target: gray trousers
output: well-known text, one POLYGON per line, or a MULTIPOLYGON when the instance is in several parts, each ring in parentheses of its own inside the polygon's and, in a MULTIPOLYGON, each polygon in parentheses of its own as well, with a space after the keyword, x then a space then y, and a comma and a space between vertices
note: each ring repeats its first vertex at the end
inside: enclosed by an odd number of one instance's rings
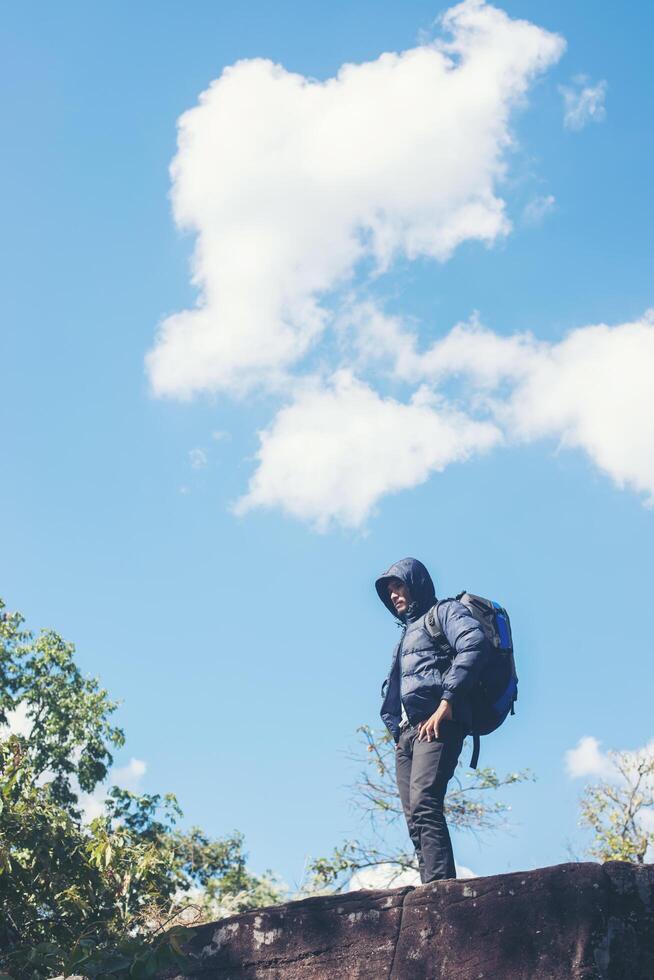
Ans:
POLYGON ((412 726, 401 732, 396 748, 396 776, 399 793, 410 836, 416 852, 422 883, 456 877, 452 846, 443 808, 447 785, 455 770, 462 747, 464 736, 462 726, 455 722, 442 722, 439 740, 417 741, 418 726, 412 726))

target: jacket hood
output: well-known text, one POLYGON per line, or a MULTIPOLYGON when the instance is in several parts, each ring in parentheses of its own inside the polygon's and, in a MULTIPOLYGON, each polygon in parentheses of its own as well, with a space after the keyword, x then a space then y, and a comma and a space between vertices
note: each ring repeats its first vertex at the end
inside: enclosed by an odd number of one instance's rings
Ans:
POLYGON ((376 590, 382 602, 395 618, 404 621, 410 621, 422 615, 430 609, 436 601, 435 588, 429 572, 421 562, 414 558, 405 558, 391 565, 389 569, 378 578, 375 583, 376 590), (406 613, 401 615, 397 613, 391 601, 387 591, 387 584, 390 578, 398 578, 408 587, 411 598, 411 603, 406 613))

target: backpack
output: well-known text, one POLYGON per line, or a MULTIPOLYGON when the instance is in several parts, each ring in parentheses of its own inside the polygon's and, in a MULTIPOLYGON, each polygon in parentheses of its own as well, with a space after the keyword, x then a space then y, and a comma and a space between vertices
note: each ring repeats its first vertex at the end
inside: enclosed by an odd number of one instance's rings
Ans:
MULTIPOLYGON (((489 643, 490 654, 475 688, 471 693, 473 749, 470 767, 476 769, 480 747, 480 736, 488 734, 500 727, 509 714, 514 714, 514 703, 517 699, 517 689, 518 679, 516 671, 510 622, 508 612, 496 602, 464 591, 454 597, 464 605, 480 625, 489 643)), ((437 602, 425 616, 425 626, 439 651, 452 659, 455 654, 440 627, 437 602)))

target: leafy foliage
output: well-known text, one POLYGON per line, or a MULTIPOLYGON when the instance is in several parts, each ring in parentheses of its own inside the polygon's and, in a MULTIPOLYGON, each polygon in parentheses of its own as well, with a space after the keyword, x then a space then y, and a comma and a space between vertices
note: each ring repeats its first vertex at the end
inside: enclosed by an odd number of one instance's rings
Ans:
POLYGON ((43 630, 38 637, 23 629, 24 620, 20 613, 7 613, 0 598, 0 723, 7 723, 9 713, 22 706, 32 727, 27 747, 31 769, 38 778, 47 774, 51 797, 74 816, 79 816, 77 787, 87 793, 107 777, 113 758, 112 751, 124 745, 124 732, 110 723, 110 718, 119 706, 94 679, 84 678, 74 660, 75 648, 52 630, 43 630))
MULTIPOLYGON (((399 821, 404 819, 395 779, 395 745, 387 730, 377 731, 366 725, 357 728, 363 747, 352 757, 364 767, 353 787, 352 802, 355 808, 368 819, 375 845, 353 839, 334 849, 331 856, 314 859, 310 865, 310 892, 342 886, 354 871, 385 865, 390 870, 390 883, 404 871, 418 869, 414 851, 401 850, 387 842, 388 830, 399 821)), ((500 777, 493 768, 479 769, 462 774, 463 764, 459 763, 446 797, 445 810, 450 827, 476 832, 501 829, 506 823, 506 815, 511 807, 501 801, 488 798, 489 792, 534 778, 528 771, 510 773, 500 777)))
MULTIPOLYGON (((190 900, 199 911, 203 920, 213 920, 255 908, 278 904, 282 897, 282 887, 270 870, 258 877, 248 871, 243 837, 238 831, 228 837, 216 840, 210 838, 198 827, 191 829, 188 833, 176 835, 174 839, 175 853, 175 865, 180 871, 180 887, 190 895, 190 900)), ((179 900, 180 907, 184 907, 184 899, 179 900)))
POLYGON ((647 848, 654 845, 654 823, 652 816, 654 809, 654 753, 647 748, 636 752, 608 752, 616 779, 587 786, 581 800, 581 824, 590 828, 594 834, 594 841, 589 850, 590 854, 602 861, 615 860, 644 864, 647 848))
MULTIPOLYGON (((112 826, 111 819, 97 818, 86 828, 53 798, 51 786, 38 786, 25 739, 13 735, 0 743, 0 945, 3 967, 14 975, 38 978, 63 970, 83 971, 89 976, 98 955, 103 963, 118 963, 122 936, 144 924, 149 906, 160 903, 168 890, 169 869, 167 852, 121 826, 112 826)), ((161 943, 151 939, 148 947, 160 949, 161 943)))
POLYGON ((85 825, 78 807, 78 789, 90 792, 108 775, 113 749, 123 743, 123 733, 108 722, 116 707, 96 681, 83 679, 73 659, 74 648, 50 630, 36 638, 22 629, 22 616, 5 614, 0 622, 0 671, 6 688, 0 697, 0 718, 4 723, 18 704, 26 705, 31 730, 27 738, 12 733, 0 738, 0 973, 27 980, 42 980, 57 973, 80 973, 88 977, 130 977, 140 980, 169 965, 183 973, 185 924, 208 917, 216 918, 281 900, 281 891, 271 875, 253 876, 248 870, 243 838, 239 833, 214 840, 197 828, 184 832, 176 827, 182 812, 173 794, 136 794, 115 786, 109 791, 102 815, 85 825))

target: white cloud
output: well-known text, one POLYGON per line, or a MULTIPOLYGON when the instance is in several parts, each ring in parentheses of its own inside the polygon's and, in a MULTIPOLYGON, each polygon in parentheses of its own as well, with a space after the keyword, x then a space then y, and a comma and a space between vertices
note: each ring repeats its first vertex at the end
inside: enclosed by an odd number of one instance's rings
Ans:
POLYGON ((236 513, 243 513, 255 507, 277 507, 324 530, 334 522, 353 528, 362 524, 383 495, 420 484, 433 473, 497 444, 502 436, 494 423, 474 420, 442 402, 425 388, 419 388, 408 404, 384 397, 344 370, 334 375, 326 385, 317 380, 303 384, 290 404, 280 410, 269 429, 260 434, 261 445, 257 455, 258 466, 251 479, 248 492, 236 505, 236 513))
POLYGON ((525 224, 532 226, 536 226, 542 223, 546 215, 554 209, 556 203, 555 196, 551 195, 546 195, 538 196, 528 202, 523 211, 523 220, 525 224))
POLYGON ((7 735, 19 735, 25 738, 29 738, 32 728, 33 723, 28 714, 28 704, 22 701, 17 704, 16 708, 7 712, 7 721, 6 725, 0 726, 0 730, 4 729, 7 735))
POLYGON ((511 145, 510 110, 523 100, 531 79, 561 57, 564 40, 525 21, 515 20, 481 0, 466 0, 443 15, 442 30, 449 37, 397 54, 388 52, 369 64, 345 64, 335 77, 319 83, 261 59, 242 61, 228 68, 200 97, 200 103, 180 117, 178 151, 171 168, 176 223, 197 235, 193 266, 198 305, 164 319, 146 363, 154 393, 184 398, 200 391, 227 390, 237 394, 254 385, 279 386, 335 318, 333 293, 349 283, 365 259, 378 271, 387 268, 397 255, 445 260, 466 239, 492 243, 511 228, 496 187, 506 170, 505 153, 511 145))
MULTIPOLYGON (((78 798, 83 820, 87 823, 102 814, 107 794, 107 784, 116 785, 136 793, 140 788, 141 781, 147 770, 146 762, 132 757, 126 766, 116 768, 111 771, 103 784, 98 785, 92 793, 86 793, 80 790, 76 777, 72 781, 72 787, 78 798)), ((21 700, 14 710, 7 712, 7 724, 0 726, 0 732, 4 731, 8 734, 17 734, 29 739, 32 728, 32 722, 28 715, 28 704, 21 700)), ((51 771, 46 770, 37 778, 37 785, 43 785, 52 780, 54 775, 51 771)), ((82 749, 78 746, 72 751, 72 760, 75 765, 79 762, 82 749)))
POLYGON ((385 397, 347 371, 338 372, 326 383, 315 378, 299 386, 291 403, 282 409, 261 436, 258 463, 247 493, 235 508, 240 514, 255 507, 278 507, 323 529, 335 522, 352 527, 363 524, 383 495, 418 485, 445 466, 496 446, 554 437, 563 447, 580 449, 620 487, 628 486, 654 502, 654 414, 650 411, 651 379, 654 374, 654 314, 646 313, 640 320, 611 327, 603 324, 578 328, 557 344, 540 341, 528 333, 502 336, 481 325, 476 317, 455 327, 427 350, 419 351, 417 334, 406 328, 398 317, 387 317, 372 304, 358 306, 352 313, 360 365, 384 359, 395 376, 419 387, 407 404, 385 397), (466 397, 467 413, 457 410, 436 390, 455 377, 466 397))
POLYGON ((580 739, 576 747, 565 752, 565 767, 569 778, 578 778, 590 776, 597 776, 603 778, 615 778, 615 769, 608 755, 600 750, 600 742, 592 736, 585 736, 580 739))
MULTIPOLYGON (((571 778, 577 778, 595 776, 611 781, 621 782, 623 778, 608 752, 601 751, 601 743, 594 736, 584 736, 579 741, 576 747, 565 752, 565 765, 567 774, 571 778)), ((634 750, 619 750, 619 754, 634 763, 651 760, 654 756, 654 738, 644 745, 634 750)), ((646 779, 643 786, 654 792, 654 784, 646 779)), ((652 814, 646 814, 645 821, 651 821, 652 814)))
POLYGON ((406 886, 420 886, 420 877, 418 871, 410 869, 400 870, 395 866, 389 863, 384 863, 373 867, 365 868, 355 872, 350 879, 347 885, 347 892, 359 890, 382 890, 390 888, 398 888, 406 886))
POLYGON ((208 460, 206 451, 201 448, 195 448, 189 451, 189 459, 192 468, 197 469, 206 467, 208 460))
POLYGON ((402 317, 388 315, 371 300, 364 302, 351 302, 347 310, 338 318, 336 325, 339 341, 354 365, 362 371, 372 366, 378 368, 380 364, 386 363, 393 374, 400 378, 411 377, 415 371, 417 335, 409 331, 402 317))
POLYGON ((476 319, 459 325, 422 354, 416 352, 416 336, 406 333, 404 347, 397 358, 396 371, 407 380, 437 383, 456 375, 467 377, 471 384, 468 403, 478 411, 485 411, 503 431, 507 441, 528 442, 547 437, 558 439, 563 447, 582 449, 619 487, 627 486, 645 495, 647 503, 654 501, 654 414, 651 410, 651 390, 654 373, 654 311, 648 311, 638 320, 614 326, 602 324, 578 328, 557 344, 538 341, 529 333, 501 336, 482 326, 476 319))
POLYGON ((238 514, 256 507, 278 507, 323 529, 336 522, 354 528, 364 523, 382 496, 418 485, 448 465, 496 446, 554 439, 563 447, 580 449, 620 487, 629 487, 654 502, 654 414, 650 411, 651 379, 654 374, 654 314, 650 311, 635 321, 614 326, 602 324, 579 327, 558 343, 542 342, 529 333, 501 335, 483 326, 476 316, 458 325, 429 348, 420 351, 418 335, 397 317, 387 316, 372 303, 356 305, 338 324, 343 333, 353 332, 356 362, 361 369, 386 363, 389 374, 413 386, 420 385, 407 403, 383 397, 369 384, 343 369, 326 381, 314 377, 297 385, 292 399, 261 434, 257 465, 246 494, 236 506, 238 514), (438 391, 454 379, 466 403, 465 414, 438 391))
MULTIPOLYGON (((421 884, 418 871, 410 869, 400 870, 390 863, 384 863, 373 867, 361 869, 353 874, 347 885, 347 891, 384 889, 411 886, 417 887, 421 884)), ((464 866, 456 864, 456 877, 463 880, 477 877, 476 873, 464 866)))
MULTIPOLYGON (((562 55, 564 40, 525 21, 514 20, 482 0, 465 0, 442 16, 442 38, 362 65, 345 64, 335 76, 321 83, 260 59, 242 61, 226 69, 179 120, 178 150, 171 168, 175 222, 196 236, 192 279, 198 290, 198 306, 167 317, 146 360, 153 392, 179 398, 221 390, 237 395, 258 386, 275 390, 287 400, 263 432, 249 489, 234 507, 239 514, 256 507, 277 507, 322 529, 332 525, 361 526, 384 495, 416 486, 451 463, 496 446, 547 438, 582 451, 620 487, 629 486, 654 502, 654 415, 650 412, 649 391, 654 361, 654 319, 650 314, 628 324, 582 326, 558 343, 544 342, 525 332, 506 336, 485 328, 476 317, 457 325, 425 350, 416 326, 363 298, 369 285, 400 256, 445 261, 464 240, 491 244, 511 229, 499 190, 512 144, 510 113, 523 101, 531 81, 562 55), (384 397, 375 385, 383 375, 414 391, 399 398, 384 397), (309 351, 318 354, 316 362, 302 363, 309 351)), ((563 91, 567 127, 603 119, 606 84, 578 76, 563 91)), ((523 222, 538 223, 555 205, 553 194, 534 198, 523 211, 523 222)), ((191 450, 191 466, 206 465, 205 450, 191 450)))
POLYGON ((637 321, 612 327, 603 324, 576 329, 559 343, 540 350, 527 375, 518 384, 509 402, 499 412, 508 430, 516 437, 528 442, 547 435, 559 438, 563 446, 580 448, 620 487, 628 486, 645 495, 648 503, 654 502, 654 414, 651 409, 652 378, 654 374, 654 313, 650 311, 637 321))
POLYGON ((85 793, 78 790, 79 806, 82 813, 83 822, 89 823, 94 819, 103 814, 105 802, 107 798, 107 785, 115 785, 132 792, 138 792, 141 787, 141 781, 147 770, 146 762, 132 757, 126 766, 113 769, 103 784, 98 785, 92 793, 85 793))
MULTIPOLYGON (((617 754, 620 758, 620 766, 616 765, 611 755, 600 750, 600 742, 592 736, 584 736, 575 748, 565 753, 565 766, 569 778, 595 777, 614 784, 618 790, 633 790, 637 779, 639 788, 638 796, 647 799, 654 798, 654 778, 648 773, 654 754, 654 739, 634 750, 620 750, 617 754), (638 775, 638 767, 645 762, 645 768, 638 775)), ((654 832, 654 811, 643 806, 635 815, 635 825, 652 836, 654 832)), ((654 846, 650 842, 644 860, 649 863, 654 859, 654 846)))
POLYGON ((569 86, 559 86, 564 102, 564 124, 567 129, 580 130, 591 122, 601 122, 606 118, 605 102, 607 87, 607 82, 602 80, 593 85, 585 75, 578 75, 573 80, 573 84, 569 86))
POLYGON ((112 771, 111 776, 112 784, 119 786, 132 792, 138 791, 142 780, 147 770, 147 764, 142 760, 132 757, 126 766, 117 768, 112 771))
POLYGON ((394 372, 404 380, 411 382, 428 381, 438 384, 454 376, 466 376, 480 390, 492 389, 504 381, 516 382, 529 376, 540 362, 543 351, 547 350, 547 345, 538 341, 529 333, 507 335, 500 335, 482 325, 476 313, 469 321, 457 324, 449 332, 425 351, 417 352, 417 336, 407 333, 402 347, 399 336, 395 341, 395 347, 398 353, 394 372))
POLYGON ((90 823, 95 819, 103 815, 106 796, 106 788, 102 786, 98 786, 92 793, 86 793, 78 790, 78 803, 82 818, 82 823, 90 823))

